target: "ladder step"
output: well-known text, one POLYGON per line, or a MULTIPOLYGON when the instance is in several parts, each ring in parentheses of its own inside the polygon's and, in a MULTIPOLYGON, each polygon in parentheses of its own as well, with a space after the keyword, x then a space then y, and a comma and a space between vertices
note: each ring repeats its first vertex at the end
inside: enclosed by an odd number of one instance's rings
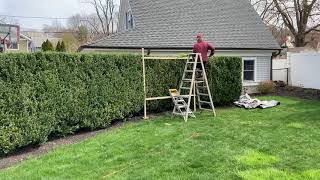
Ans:
POLYGON ((175 106, 180 109, 182 108, 186 108, 187 110, 188 105, 182 104, 176 104, 175 106))
POLYGON ((198 95, 203 96, 209 96, 209 94, 199 93, 198 94, 198 95))
POLYGON ((179 89, 190 90, 190 87, 182 87, 179 89))
POLYGON ((185 100, 174 100, 179 103, 181 102, 185 102, 185 100))
POLYGON ((213 109, 203 108, 199 108, 200 110, 213 111, 213 109))
POLYGON ((204 81, 202 80, 195 80, 195 83, 204 83, 204 81))
MULTIPOLYGON (((193 70, 186 70, 185 72, 189 73, 193 73, 193 70)), ((196 72, 203 72, 203 70, 196 70, 196 72)))
MULTIPOLYGON (((181 81, 186 82, 192 82, 192 79, 184 79, 181 81)), ((196 80, 193 82, 198 83, 203 83, 205 81, 201 80, 196 80)))
POLYGON ((211 106, 211 102, 203 101, 198 101, 201 103, 206 104, 210 104, 211 106))

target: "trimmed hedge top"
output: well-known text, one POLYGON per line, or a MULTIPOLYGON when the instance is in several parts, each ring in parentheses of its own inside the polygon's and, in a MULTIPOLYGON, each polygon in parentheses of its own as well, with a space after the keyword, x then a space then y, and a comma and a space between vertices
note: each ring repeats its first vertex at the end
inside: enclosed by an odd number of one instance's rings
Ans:
MULTIPOLYGON (((143 93, 141 57, 136 55, 81 54, 49 53, 19 54, 0 54, 0 155, 7 154, 20 147, 46 142, 49 136, 63 136, 77 131, 82 128, 91 130, 108 126, 112 120, 123 119, 141 112, 143 107, 143 93)), ((210 59, 208 76, 215 104, 229 104, 239 97, 242 89, 241 70, 241 58, 229 57, 218 57, 210 59)), ((147 76, 148 96, 167 96, 169 88, 177 88, 183 72, 184 62, 176 61, 147 60, 147 76)), ((171 103, 167 101, 156 101, 148 104, 149 108, 155 111, 171 108, 171 103)))

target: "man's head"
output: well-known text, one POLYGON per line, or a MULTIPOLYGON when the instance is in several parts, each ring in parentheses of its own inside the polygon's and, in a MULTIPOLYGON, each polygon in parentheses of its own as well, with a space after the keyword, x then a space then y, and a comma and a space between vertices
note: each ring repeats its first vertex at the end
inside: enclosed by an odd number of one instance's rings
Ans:
POLYGON ((203 40, 203 35, 202 34, 198 34, 196 37, 197 42, 202 42, 203 40))

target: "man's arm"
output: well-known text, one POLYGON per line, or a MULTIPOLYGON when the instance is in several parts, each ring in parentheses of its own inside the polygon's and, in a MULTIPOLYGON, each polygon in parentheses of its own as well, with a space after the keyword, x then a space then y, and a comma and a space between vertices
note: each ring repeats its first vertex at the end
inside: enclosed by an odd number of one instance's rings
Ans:
POLYGON ((196 53, 196 45, 194 45, 193 48, 193 53, 196 53))
POLYGON ((212 51, 211 52, 209 56, 210 57, 214 55, 215 53, 215 47, 208 43, 208 50, 212 51))

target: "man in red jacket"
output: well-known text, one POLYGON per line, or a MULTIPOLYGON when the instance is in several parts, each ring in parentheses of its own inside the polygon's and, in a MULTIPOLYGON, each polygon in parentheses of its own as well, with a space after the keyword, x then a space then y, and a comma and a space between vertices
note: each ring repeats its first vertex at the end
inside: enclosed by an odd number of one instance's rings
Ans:
MULTIPOLYGON (((203 39, 203 35, 200 34, 196 36, 197 42, 194 46, 193 49, 193 53, 200 53, 202 57, 202 58, 205 68, 207 68, 208 60, 208 53, 210 50, 210 54, 209 57, 213 56, 215 52, 215 48, 210 44, 209 43, 204 41, 203 39)), ((201 64, 200 63, 197 67, 197 68, 201 68, 201 64)), ((201 73, 200 75, 197 75, 197 77, 202 77, 201 73)))

